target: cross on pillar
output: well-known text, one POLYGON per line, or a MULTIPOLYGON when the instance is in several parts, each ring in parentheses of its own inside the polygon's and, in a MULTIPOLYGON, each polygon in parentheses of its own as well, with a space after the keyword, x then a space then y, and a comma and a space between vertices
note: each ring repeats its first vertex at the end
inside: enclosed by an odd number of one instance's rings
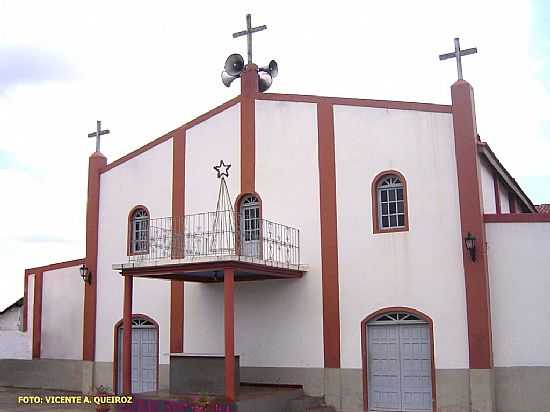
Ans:
POLYGON ((89 139, 95 137, 96 139, 96 152, 100 152, 100 137, 103 135, 109 134, 111 130, 105 129, 107 130, 101 130, 101 122, 99 119, 97 122, 97 127, 96 132, 90 133, 88 135, 89 139))
POLYGON ((477 48, 473 48, 462 50, 460 48, 459 38, 455 38, 454 41, 455 47, 455 51, 450 53, 439 55, 439 60, 444 60, 452 58, 456 58, 457 65, 458 79, 461 80, 463 79, 462 70, 462 66, 461 57, 463 56, 477 53, 477 48))
POLYGON ((248 64, 252 64, 252 34, 267 29, 266 25, 256 27, 252 28, 251 18, 251 14, 246 15, 247 28, 246 30, 234 33, 233 34, 233 38, 240 37, 246 35, 247 37, 248 64))

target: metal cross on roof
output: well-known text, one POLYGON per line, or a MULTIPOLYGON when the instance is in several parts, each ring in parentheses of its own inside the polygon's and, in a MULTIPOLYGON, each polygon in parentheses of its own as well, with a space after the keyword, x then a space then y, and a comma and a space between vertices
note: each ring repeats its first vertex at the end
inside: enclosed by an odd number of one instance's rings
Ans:
POLYGON ((105 129, 107 130, 101 130, 101 122, 99 119, 97 122, 97 128, 96 132, 90 133, 88 135, 89 139, 95 137, 96 139, 96 152, 100 152, 100 137, 103 135, 109 134, 111 130, 105 129))
POLYGON ((233 38, 240 37, 246 35, 247 37, 248 64, 252 64, 252 34, 267 29, 266 25, 259 26, 253 28, 251 22, 251 14, 246 15, 247 28, 246 30, 234 33, 233 34, 233 38))
POLYGON ((444 60, 452 58, 456 58, 457 63, 458 79, 461 80, 463 79, 462 70, 462 66, 461 57, 463 56, 477 53, 477 48, 473 48, 462 50, 460 48, 459 38, 455 38, 454 41, 455 47, 455 51, 450 53, 439 55, 439 60, 444 60))
POLYGON ((217 173, 217 177, 219 178, 223 178, 223 176, 229 177, 228 171, 231 166, 231 164, 228 164, 226 165, 223 160, 220 160, 220 164, 217 166, 212 167, 214 168, 214 169, 217 173), (221 171, 222 167, 225 170, 221 171))

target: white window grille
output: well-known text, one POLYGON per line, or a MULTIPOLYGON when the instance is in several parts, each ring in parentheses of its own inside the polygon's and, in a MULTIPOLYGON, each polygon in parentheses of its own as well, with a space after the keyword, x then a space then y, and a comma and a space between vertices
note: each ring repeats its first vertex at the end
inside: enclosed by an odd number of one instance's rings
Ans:
POLYGON ((241 231, 244 241, 254 241, 260 239, 260 202, 256 196, 248 196, 243 199, 242 204, 242 219, 241 224, 242 229, 241 231))
POLYGON ((378 205, 378 216, 380 229, 400 228, 405 226, 404 193, 404 187, 403 183, 399 177, 395 175, 387 175, 379 182, 377 187, 378 205))
POLYGON ((133 213, 131 221, 132 223, 132 253, 148 253, 149 223, 149 216, 147 211, 143 208, 139 208, 133 213))

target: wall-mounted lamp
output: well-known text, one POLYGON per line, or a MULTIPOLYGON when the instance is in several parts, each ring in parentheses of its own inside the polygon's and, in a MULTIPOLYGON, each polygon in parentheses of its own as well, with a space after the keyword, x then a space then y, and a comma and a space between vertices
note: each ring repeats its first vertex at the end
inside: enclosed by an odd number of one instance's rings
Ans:
POLYGON ((471 258, 474 263, 476 260, 476 239, 469 231, 467 235, 464 239, 466 247, 469 252, 471 258))
POLYGON ((89 285, 91 282, 91 278, 92 274, 87 267, 86 267, 84 263, 80 269, 80 275, 84 282, 88 283, 89 285))

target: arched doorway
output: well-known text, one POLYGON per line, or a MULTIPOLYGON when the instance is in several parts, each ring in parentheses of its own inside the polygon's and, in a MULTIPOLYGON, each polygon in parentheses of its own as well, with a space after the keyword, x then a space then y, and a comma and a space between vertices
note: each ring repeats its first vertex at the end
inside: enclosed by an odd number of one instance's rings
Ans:
POLYGON ((435 411, 435 374, 433 350, 433 323, 429 317, 413 309, 400 307, 383 309, 370 315, 361 323, 362 331, 362 343, 364 390, 364 410, 397 411, 435 411))
MULTIPOLYGON (((145 315, 139 314, 133 314, 132 320, 132 393, 152 392, 158 390, 158 350, 159 331, 158 324, 151 318, 145 315)), ((114 334, 115 338, 114 363, 114 388, 116 393, 122 393, 123 375, 123 324, 122 318, 115 326, 114 334)))
POLYGON ((262 258, 261 226, 261 201, 258 195, 254 194, 246 194, 240 199, 240 203, 238 204, 239 222, 239 233, 240 255, 249 257, 262 258))

